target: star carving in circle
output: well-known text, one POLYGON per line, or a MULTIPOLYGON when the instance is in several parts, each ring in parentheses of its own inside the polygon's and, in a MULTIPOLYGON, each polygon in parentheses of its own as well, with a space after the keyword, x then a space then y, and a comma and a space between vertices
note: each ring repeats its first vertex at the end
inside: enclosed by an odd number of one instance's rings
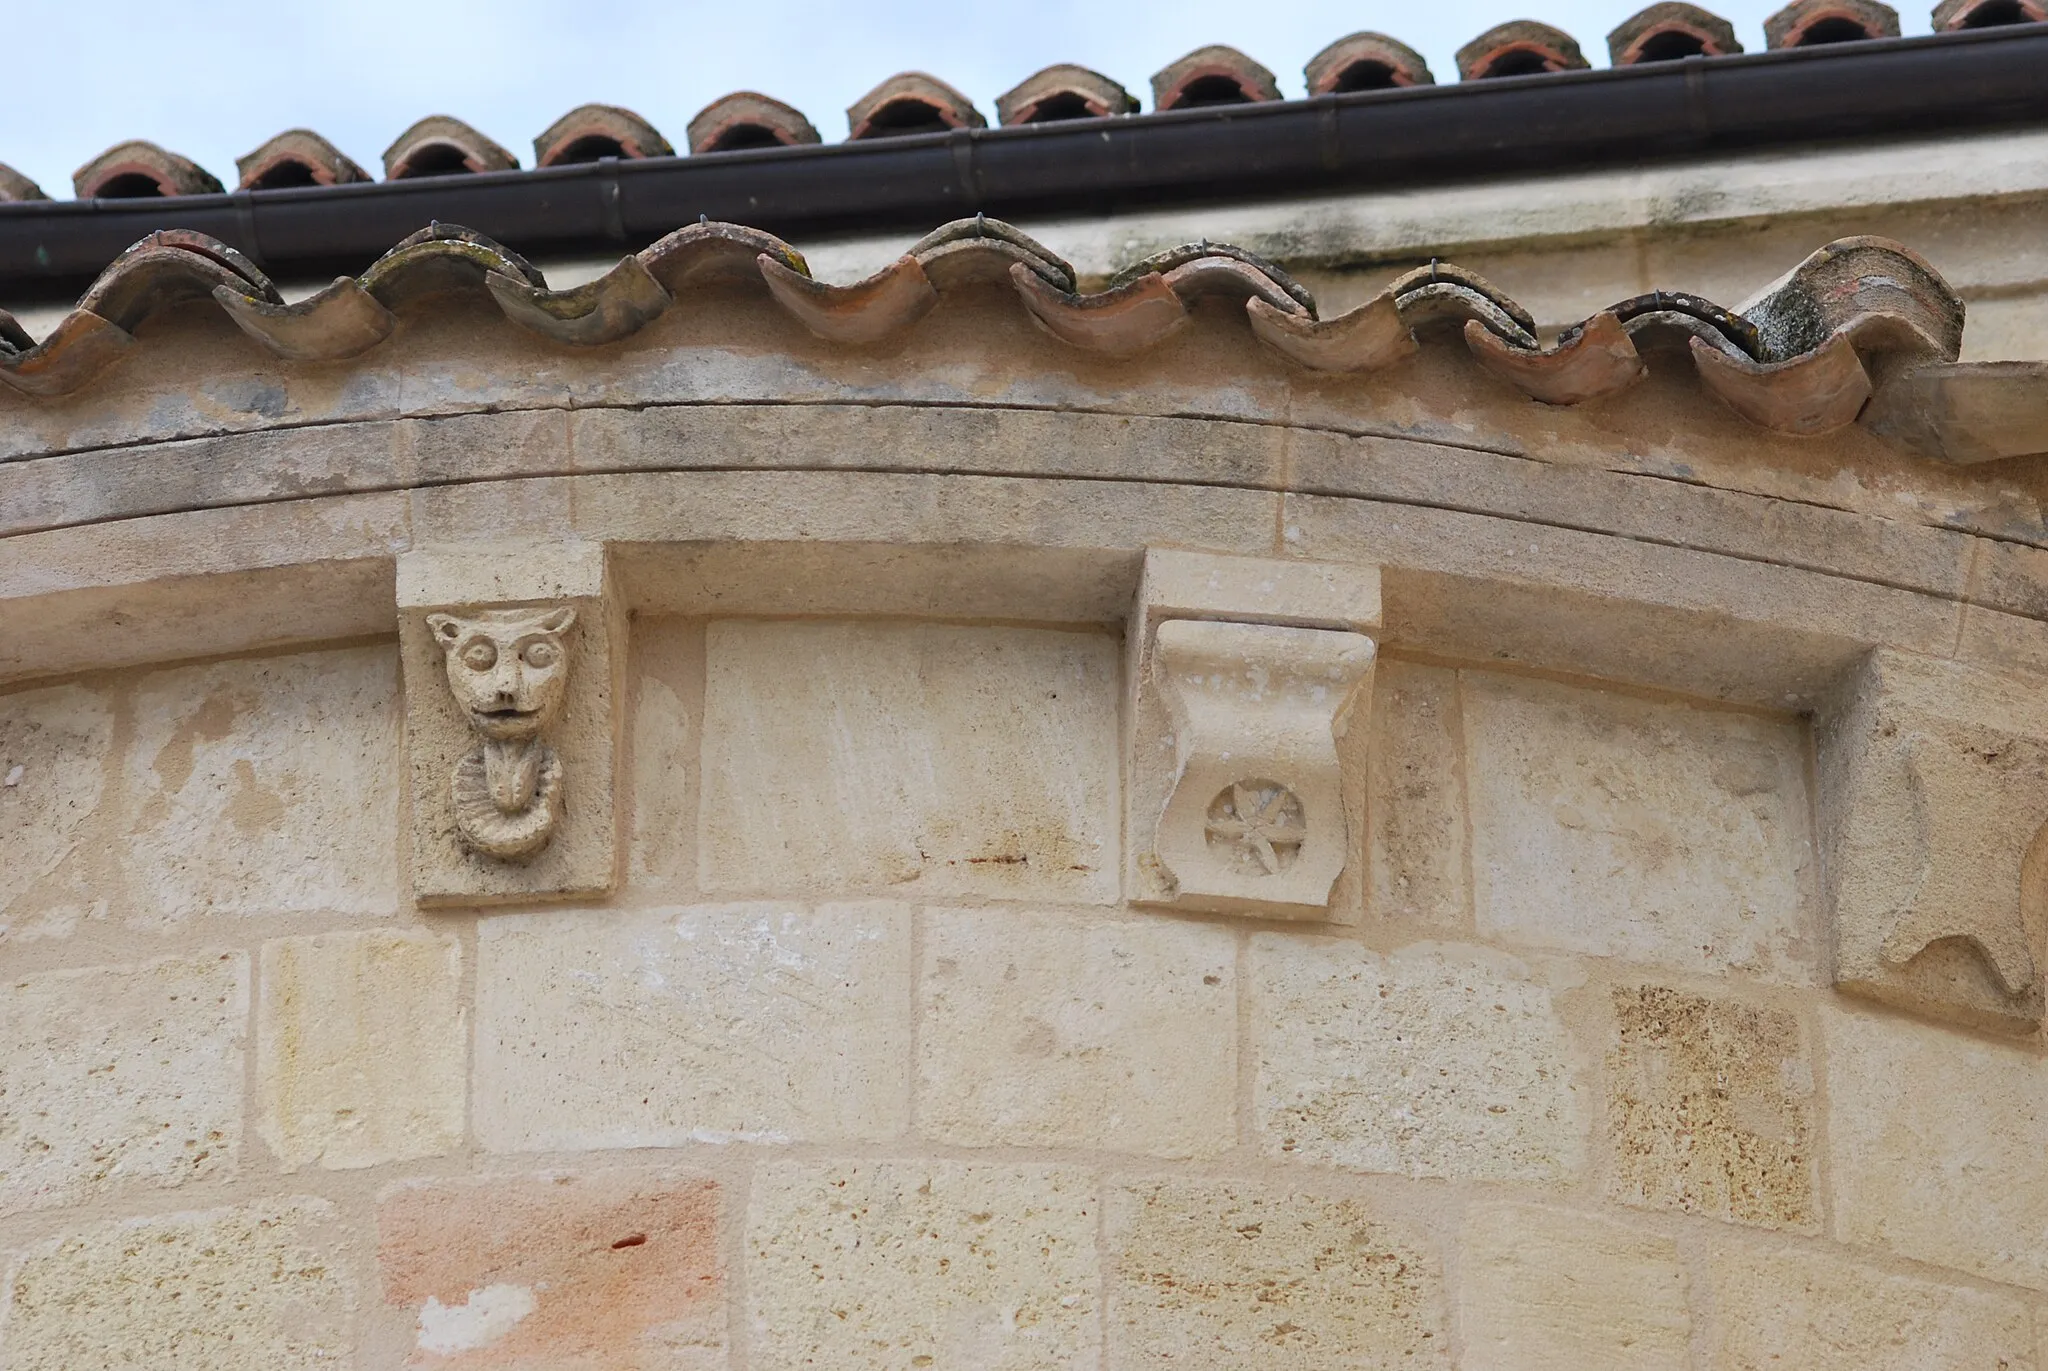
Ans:
POLYGON ((1255 866, 1262 875, 1277 874, 1293 863, 1306 836, 1305 818, 1300 801, 1289 789, 1274 782, 1253 780, 1234 783, 1210 804, 1205 833, 1212 848, 1227 848, 1238 861, 1255 866))

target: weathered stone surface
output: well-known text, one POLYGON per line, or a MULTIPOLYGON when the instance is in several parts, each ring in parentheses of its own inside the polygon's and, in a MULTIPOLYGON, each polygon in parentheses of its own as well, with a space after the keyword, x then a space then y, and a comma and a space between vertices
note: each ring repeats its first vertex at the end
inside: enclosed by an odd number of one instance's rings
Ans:
POLYGON ((2036 1364, 2026 1305, 2015 1299, 1896 1274, 1812 1252, 1772 1251, 1730 1245, 1713 1249, 1709 1267, 1716 1315, 1710 1327, 1707 1367, 1712 1371, 1928 1371, 1938 1368, 1984 1368, 1988 1371, 2032 1371, 2036 1364))
POLYGON ((1191 1371, 1348 1371, 1361 1367, 1445 1368, 1450 1364, 1441 1267, 1433 1253, 1353 1200, 1271 1191, 1235 1182, 1172 1181, 1126 1185, 1110 1190, 1105 1217, 1109 1371, 1173 1368, 1191 1371))
POLYGON ((1537 945, 1705 971, 1735 970, 1776 980, 1811 980, 1816 956, 1806 899, 1812 865, 1801 731, 1793 723, 1538 681, 1467 672, 1463 679, 1477 921, 1481 932, 1537 945))
POLYGON ((0 697, 0 870, 8 874, 0 895, 0 939, 67 933, 84 917, 103 912, 106 905, 104 850, 94 839, 104 835, 96 823, 105 791, 113 724, 112 706, 99 692, 76 686, 61 686, 0 697))
POLYGON ((2038 677, 2000 675, 1959 665, 1875 652, 1845 685, 1843 698, 1823 716, 1816 734, 1837 985, 1842 988, 1925 1013, 2004 1031, 2032 1031, 2044 1011, 2040 949, 2048 948, 2048 846, 2040 840, 2048 819, 2048 710, 2041 702, 2038 677))
POLYGON ((1176 1157, 1213 1156, 1235 1145, 1237 1073, 1236 938, 1225 928, 1152 919, 1100 919, 998 909, 931 911, 923 936, 919 1048, 919 1131, 940 1141, 966 1146, 1021 1145, 1095 1147, 1176 1157))
POLYGON ((390 647, 367 647, 172 669, 148 675, 135 692, 136 734, 127 765, 127 871, 135 922, 168 923, 208 914, 263 915, 306 913, 389 915, 397 904, 398 728, 396 662, 390 647))
POLYGON ((747 1285, 755 1371, 831 1366, 834 1371, 968 1367, 983 1371, 1091 1371, 1099 1365, 1096 1180, 1087 1172, 1046 1167, 928 1163, 787 1163, 763 1166, 754 1177, 746 1237, 747 1285))
POLYGON ((1346 942, 1267 934, 1252 939, 1251 1012, 1256 1059, 1255 1124, 1264 1152, 1366 1170, 1429 1176, 1536 1181, 1575 1176, 1585 1167, 1585 1112, 1572 1046, 1545 984, 1515 958, 1481 949, 1421 944, 1384 956, 1346 942))
POLYGON ((634 621, 630 646, 634 678, 626 764, 631 774, 632 799, 627 882, 657 899, 674 898, 677 889, 695 889, 695 828, 690 821, 699 787, 699 735, 696 722, 702 714, 703 628, 675 619, 640 617, 634 621))
POLYGON ((1463 1230, 1458 1301, 1466 1371, 1668 1371, 1688 1365, 1690 1330, 1686 1277, 1675 1243, 1666 1237, 1588 1214, 1517 1204, 1481 1204, 1470 1210, 1463 1230))
POLYGON ((1812 1073, 1801 1024, 1792 1014, 1655 986, 1633 986, 1613 991, 1616 1035, 1607 1060, 1607 1113, 1614 1168, 1609 1192, 1624 1202, 1674 1209, 1764 1226, 1817 1232, 1812 1073))
POLYGON ((318 1199, 295 1199, 260 1206, 171 1215, 96 1226, 31 1249, 14 1269, 0 1341, 8 1371, 323 1371, 348 1364, 349 1255, 332 1206, 318 1199))
POLYGON ((262 1135, 288 1171, 314 1163, 336 1170, 449 1152, 463 1141, 468 1029, 460 1001, 461 951, 455 939, 430 933, 375 930, 275 940, 262 947, 257 1035, 262 1135))
POLYGON ((0 1213, 87 1203, 134 1185, 169 1186, 235 1174, 242 1134, 243 1042, 248 1003, 248 961, 242 953, 24 976, 0 987, 0 1213))
POLYGON ((1367 859, 1371 877, 1368 911, 1377 918, 1438 927, 1465 927, 1471 918, 1462 731, 1456 672, 1383 658, 1375 672, 1369 776, 1367 859))
POLYGON ((900 904, 878 902, 804 907, 761 903, 620 914, 591 911, 497 917, 480 925, 474 1124, 481 1144, 495 1150, 672 1146, 694 1140, 887 1140, 908 1126, 912 970, 909 910, 900 904))
POLYGON ((1899 1255, 2048 1291, 2048 1251, 2038 1238, 2048 1227, 2048 1176, 2040 1162, 2048 1152, 2048 1072, 2037 1055, 2025 1049, 1970 1039, 1954 1031, 1829 1008, 1820 1020, 1827 1067, 1829 1175, 1837 1236, 1843 1241, 1885 1248, 1899 1255))
POLYGON ((721 1371, 726 1367, 725 1275, 720 1250, 720 1190, 713 1181, 686 1174, 604 1170, 579 1174, 543 1174, 415 1182, 387 1190, 378 1204, 379 1257, 385 1301, 411 1314, 409 1365, 454 1371, 721 1371))
POLYGON ((720 621, 708 628, 703 797, 699 827, 700 868, 706 889, 733 891, 875 888, 924 896, 979 895, 1109 902, 1117 896, 1117 642, 1107 635, 921 624, 720 621))

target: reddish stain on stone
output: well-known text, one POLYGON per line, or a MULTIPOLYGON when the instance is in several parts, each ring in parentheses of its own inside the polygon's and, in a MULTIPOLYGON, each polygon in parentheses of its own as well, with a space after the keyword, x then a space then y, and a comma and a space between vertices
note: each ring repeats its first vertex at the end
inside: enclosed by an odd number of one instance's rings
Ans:
POLYGON ((417 1182, 386 1191, 379 1208, 379 1257, 386 1302, 409 1310, 419 1322, 411 1366, 444 1371, 675 1371, 724 1364, 724 1277, 719 1251, 719 1192, 716 1183, 695 1176, 618 1171, 417 1182))

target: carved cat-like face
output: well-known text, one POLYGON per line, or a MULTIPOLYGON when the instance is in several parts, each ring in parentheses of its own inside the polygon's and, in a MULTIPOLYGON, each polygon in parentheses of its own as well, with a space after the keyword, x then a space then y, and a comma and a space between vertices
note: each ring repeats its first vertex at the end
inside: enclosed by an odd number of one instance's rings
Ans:
POLYGON ((534 739, 559 714, 566 688, 567 652, 561 636, 573 625, 577 612, 568 606, 549 609, 484 610, 467 615, 439 613, 427 616, 429 630, 444 653, 451 690, 474 729, 485 738, 510 741, 534 739))

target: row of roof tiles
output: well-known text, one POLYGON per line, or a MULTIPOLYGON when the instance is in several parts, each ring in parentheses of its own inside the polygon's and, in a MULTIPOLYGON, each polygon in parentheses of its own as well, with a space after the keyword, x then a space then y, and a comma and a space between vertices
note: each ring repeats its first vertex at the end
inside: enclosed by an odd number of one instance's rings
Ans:
MULTIPOLYGON (((987 125, 968 96, 922 72, 904 72, 885 80, 848 109, 849 141, 987 125)), ((1624 21, 1606 39, 1616 67, 1743 51, 1729 21, 1682 0, 1661 0, 1624 21)), ((1151 77, 1154 111, 1281 100, 1275 74, 1238 50, 1218 44, 1189 53, 1151 77)), ((1140 103, 1121 84, 1085 67, 1065 63, 1043 69, 996 99, 997 118, 1005 125, 1136 114, 1140 103)), ((188 159, 139 139, 109 148, 74 174, 77 198, 134 198, 220 192, 221 181, 188 159)), ((653 125, 628 109, 592 104, 570 111, 534 140, 535 165, 670 156, 676 150, 653 125)), ((1432 84, 1435 79, 1419 53, 1385 34, 1361 31, 1338 40, 1314 56, 1303 70, 1310 96, 1432 84)), ((821 142, 817 128, 796 108, 757 92, 735 92, 713 102, 689 121, 687 147, 692 154, 821 142)), ((436 114, 410 126, 382 155, 385 179, 517 169, 516 155, 462 121, 436 114)), ((1489 29, 1457 52, 1459 79, 1469 81, 1588 68, 1589 64, 1571 35, 1536 21, 1516 20, 1489 29)), ((237 162, 239 190, 365 182, 369 174, 318 133, 297 128, 276 136, 237 162)), ((1899 36, 1898 12, 1877 0, 1794 0, 1764 22, 1768 48, 1781 49, 1899 36)), ((1943 0, 1932 13, 1935 32, 2048 21, 2048 0, 1943 0)), ((0 164, 0 201, 48 198, 30 179, 0 164)))

